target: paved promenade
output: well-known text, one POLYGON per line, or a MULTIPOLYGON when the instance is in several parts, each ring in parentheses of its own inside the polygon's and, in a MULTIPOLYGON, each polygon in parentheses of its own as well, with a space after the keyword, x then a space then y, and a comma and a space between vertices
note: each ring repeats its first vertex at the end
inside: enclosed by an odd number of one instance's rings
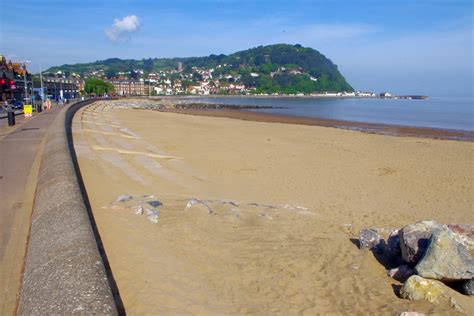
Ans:
POLYGON ((56 107, 51 110, 37 114, 32 118, 25 119, 22 115, 16 116, 17 125, 8 128, 6 119, 0 119, 0 247, 0 282, 2 286, 0 290, 0 315, 12 314, 15 307, 17 293, 20 283, 21 270, 24 256, 29 225, 42 149, 44 136, 49 126, 61 108, 56 107))

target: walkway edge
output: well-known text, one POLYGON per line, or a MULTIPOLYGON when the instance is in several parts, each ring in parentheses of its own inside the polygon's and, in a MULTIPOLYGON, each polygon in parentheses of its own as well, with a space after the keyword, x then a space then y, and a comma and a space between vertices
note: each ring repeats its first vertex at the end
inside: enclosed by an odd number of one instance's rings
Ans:
POLYGON ((117 315, 118 311, 111 287, 112 283, 100 252, 101 244, 96 238, 96 232, 87 203, 87 198, 83 194, 83 184, 77 173, 77 163, 72 145, 71 122, 75 112, 81 107, 89 104, 94 101, 84 101, 75 104, 61 111, 50 126, 46 136, 46 143, 39 172, 26 258, 18 312, 21 315, 69 314, 76 313, 117 315))

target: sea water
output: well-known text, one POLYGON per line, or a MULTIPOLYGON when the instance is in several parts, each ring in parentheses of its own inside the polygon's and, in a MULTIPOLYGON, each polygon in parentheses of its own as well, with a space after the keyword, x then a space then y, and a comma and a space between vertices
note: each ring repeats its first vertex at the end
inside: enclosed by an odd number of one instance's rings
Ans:
POLYGON ((368 123, 377 123, 408 126, 470 131, 474 131, 474 97, 431 97, 426 100, 363 98, 341 98, 271 97, 212 97, 210 98, 197 98, 203 102, 242 105, 274 106, 280 108, 268 109, 259 109, 254 111, 287 115, 368 123))

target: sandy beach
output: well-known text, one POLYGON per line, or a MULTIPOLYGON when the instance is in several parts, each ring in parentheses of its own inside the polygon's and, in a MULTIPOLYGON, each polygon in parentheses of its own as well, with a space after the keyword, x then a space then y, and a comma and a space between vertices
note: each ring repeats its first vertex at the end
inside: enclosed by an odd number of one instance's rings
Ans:
MULTIPOLYGON (((474 142, 380 135, 329 127, 279 123, 122 108, 111 102, 100 101, 77 112, 73 122, 74 144, 94 216, 122 299, 128 314, 203 315, 243 314, 248 315, 340 315, 369 314, 392 315, 404 311, 443 314, 455 314, 448 304, 433 305, 427 302, 403 300, 396 296, 400 283, 386 275, 386 268, 370 252, 359 250, 355 241, 360 229, 365 227, 396 228, 424 219, 432 219, 442 223, 474 223, 474 142), (134 198, 123 202, 115 201, 124 193, 134 198)), ((468 314, 474 312, 474 299, 450 290, 468 314)))

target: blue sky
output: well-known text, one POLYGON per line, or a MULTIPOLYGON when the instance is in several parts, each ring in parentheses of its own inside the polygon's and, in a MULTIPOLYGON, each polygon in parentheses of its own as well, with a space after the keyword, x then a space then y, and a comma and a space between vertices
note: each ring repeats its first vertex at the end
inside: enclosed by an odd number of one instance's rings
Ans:
POLYGON ((32 71, 38 71, 40 63, 45 68, 66 63, 88 62, 112 57, 129 58, 205 56, 209 54, 230 53, 261 45, 277 43, 297 43, 317 49, 338 65, 341 72, 356 89, 379 92, 387 90, 402 94, 413 93, 435 95, 473 95, 473 6, 471 0, 386 0, 266 1, 228 0, 186 1, 182 0, 162 1, 117 0, 113 1, 70 0, 14 1, 0 0, 0 53, 16 60, 30 59, 32 71))

